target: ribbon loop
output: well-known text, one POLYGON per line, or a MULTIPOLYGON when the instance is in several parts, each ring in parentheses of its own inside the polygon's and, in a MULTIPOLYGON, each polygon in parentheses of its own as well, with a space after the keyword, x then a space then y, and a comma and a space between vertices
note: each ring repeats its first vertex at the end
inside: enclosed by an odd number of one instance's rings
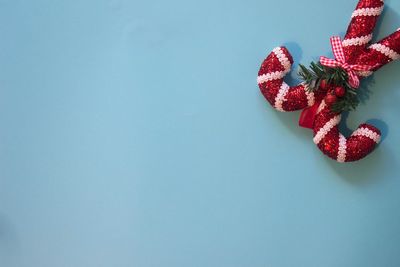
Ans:
POLYGON ((355 71, 371 71, 374 67, 374 66, 354 64, 354 65, 347 63, 344 53, 341 39, 337 35, 330 38, 332 49, 335 59, 330 59, 323 56, 320 57, 320 63, 324 66, 334 68, 338 67, 341 68, 347 72, 349 79, 349 85, 354 88, 358 88, 360 84, 360 80, 355 71))

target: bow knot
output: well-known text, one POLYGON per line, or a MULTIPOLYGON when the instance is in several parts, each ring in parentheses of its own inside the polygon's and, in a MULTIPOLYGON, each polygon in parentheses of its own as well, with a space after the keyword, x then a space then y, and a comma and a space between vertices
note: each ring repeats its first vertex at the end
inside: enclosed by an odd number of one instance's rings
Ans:
POLYGON ((320 57, 320 62, 323 66, 337 68, 335 67, 339 67, 343 69, 347 72, 349 80, 349 85, 354 88, 358 88, 360 84, 360 81, 356 71, 371 71, 374 67, 374 66, 355 64, 350 64, 346 62, 346 60, 343 49, 342 41, 339 36, 335 36, 330 38, 332 49, 335 59, 330 59, 323 56, 320 57))

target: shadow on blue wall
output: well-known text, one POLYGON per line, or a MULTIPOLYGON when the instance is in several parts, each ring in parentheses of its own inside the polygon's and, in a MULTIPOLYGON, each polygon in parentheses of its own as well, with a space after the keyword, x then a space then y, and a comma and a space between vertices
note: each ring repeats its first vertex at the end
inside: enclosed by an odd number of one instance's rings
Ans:
POLYGON ((18 254, 19 252, 19 247, 20 247, 15 228, 14 226, 4 215, 0 214, 0 258, 1 263, 6 264, 9 266, 17 266, 16 259, 20 258, 18 254))
POLYGON ((293 63, 291 72, 285 77, 285 81, 290 85, 292 85, 300 83, 301 81, 298 76, 297 73, 299 62, 301 62, 303 54, 303 51, 298 43, 294 42, 287 42, 283 44, 288 50, 291 54, 293 58, 294 63, 293 63))
POLYGON ((374 35, 374 40, 377 41, 385 37, 393 32, 398 28, 400 27, 400 17, 397 11, 396 11, 386 4, 384 9, 379 19, 375 28, 374 35))

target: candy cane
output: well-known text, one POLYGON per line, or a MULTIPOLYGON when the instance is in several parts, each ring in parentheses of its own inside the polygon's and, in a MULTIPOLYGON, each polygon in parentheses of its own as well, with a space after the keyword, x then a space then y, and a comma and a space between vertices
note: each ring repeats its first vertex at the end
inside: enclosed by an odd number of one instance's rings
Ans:
POLYGON ((303 109, 310 106, 313 106, 316 100, 321 101, 325 95, 321 92, 308 92, 305 84, 301 84, 291 87, 286 84, 283 79, 290 70, 294 60, 288 50, 284 47, 276 47, 263 62, 258 75, 257 81, 259 85, 261 92, 272 106, 279 111, 285 112, 286 111, 293 111, 303 109))
MULTIPOLYGON (((283 80, 284 76, 289 72, 293 61, 289 52, 283 47, 276 48, 264 61, 259 72, 258 81, 261 92, 272 106, 279 111, 292 111, 306 108, 320 102, 313 125, 314 136, 313 141, 323 153, 339 162, 348 162, 360 160, 372 152, 381 139, 381 132, 372 125, 362 124, 347 139, 339 130, 338 125, 341 119, 341 114, 332 112, 328 105, 323 100, 328 91, 320 89, 313 93, 308 93, 305 83, 290 88, 283 80)), ((358 71, 357 76, 365 77, 392 61, 400 58, 400 29, 375 44, 369 45, 376 22, 383 9, 383 0, 360 0, 354 12, 342 45, 346 63, 373 66, 372 71, 358 71)))
POLYGON ((373 37, 373 31, 376 25, 377 21, 383 10, 384 4, 382 0, 368 0, 364 1, 359 1, 354 12, 353 12, 351 17, 351 21, 348 27, 347 32, 343 41, 344 52, 347 60, 350 63, 355 63, 365 47, 369 43, 373 37))
POLYGON ((331 158, 336 160, 339 162, 348 162, 360 160, 372 152, 375 147, 379 142, 381 138, 380 130, 369 124, 361 124, 356 131, 355 130, 349 138, 344 137, 344 135, 340 133, 338 126, 341 119, 341 114, 333 113, 323 100, 319 108, 314 123, 314 142, 323 153, 331 158))
MULTIPOLYGON (((377 67, 374 68, 374 71, 395 60, 400 59, 400 27, 397 31, 376 43, 369 46, 365 49, 358 59, 359 62, 363 62, 365 64, 377 64, 377 67)), ((366 77, 366 74, 362 75, 366 77)), ((369 75, 372 73, 368 73, 369 75)))

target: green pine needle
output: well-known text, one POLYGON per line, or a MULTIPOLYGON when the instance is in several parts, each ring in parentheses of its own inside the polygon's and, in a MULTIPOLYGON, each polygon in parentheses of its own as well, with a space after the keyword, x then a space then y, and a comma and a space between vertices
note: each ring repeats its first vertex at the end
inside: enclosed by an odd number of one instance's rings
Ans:
POLYGON ((355 110, 358 105, 360 101, 356 89, 352 88, 348 83, 348 75, 346 71, 340 68, 331 68, 323 66, 319 63, 311 62, 309 69, 303 65, 299 64, 299 75, 304 82, 307 85, 310 92, 314 92, 318 90, 322 81, 325 80, 328 85, 333 87, 340 86, 345 87, 346 93, 344 97, 338 98, 337 102, 332 105, 331 110, 338 113, 345 111, 355 110))

